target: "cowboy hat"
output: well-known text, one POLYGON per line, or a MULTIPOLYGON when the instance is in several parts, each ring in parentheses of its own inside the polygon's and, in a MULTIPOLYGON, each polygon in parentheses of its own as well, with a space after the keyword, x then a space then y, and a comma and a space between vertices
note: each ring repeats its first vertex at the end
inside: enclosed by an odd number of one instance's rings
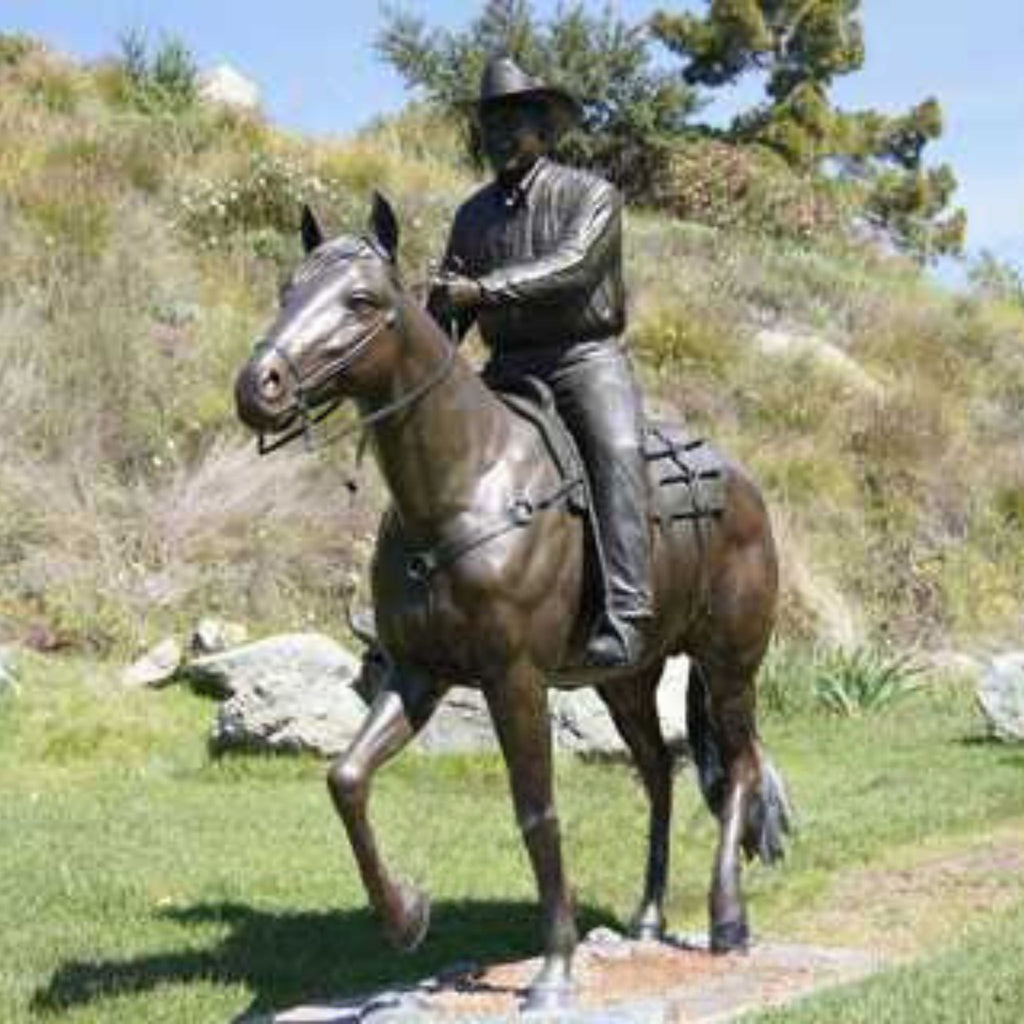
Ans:
POLYGON ((575 125, 580 119, 581 109, 577 100, 566 91, 558 87, 548 85, 538 78, 528 75, 507 55, 489 59, 482 73, 479 96, 475 101, 468 101, 463 105, 474 108, 479 115, 489 104, 501 102, 530 101, 543 103, 550 112, 555 129, 560 133, 575 125))

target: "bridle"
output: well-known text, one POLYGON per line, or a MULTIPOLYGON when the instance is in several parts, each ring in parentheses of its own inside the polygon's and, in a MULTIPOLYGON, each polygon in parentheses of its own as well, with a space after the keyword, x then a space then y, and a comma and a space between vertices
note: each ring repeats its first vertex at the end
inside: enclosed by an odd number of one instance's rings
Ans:
MULTIPOLYGON (((262 456, 275 451, 301 436, 307 451, 332 443, 381 421, 409 407, 442 382, 452 368, 457 350, 454 341, 447 346, 444 358, 432 374, 405 394, 358 419, 353 423, 329 436, 316 438, 315 428, 343 404, 344 398, 327 399, 319 403, 311 403, 308 397, 325 384, 341 376, 367 351, 370 345, 382 332, 398 323, 398 311, 393 307, 385 312, 344 352, 311 375, 303 377, 289 353, 275 342, 261 341, 253 347, 253 357, 269 352, 276 354, 286 366, 293 383, 294 404, 284 412, 296 414, 298 424, 272 438, 265 432, 258 433, 257 452, 262 456)), ((377 246, 370 246, 377 253, 377 246)))

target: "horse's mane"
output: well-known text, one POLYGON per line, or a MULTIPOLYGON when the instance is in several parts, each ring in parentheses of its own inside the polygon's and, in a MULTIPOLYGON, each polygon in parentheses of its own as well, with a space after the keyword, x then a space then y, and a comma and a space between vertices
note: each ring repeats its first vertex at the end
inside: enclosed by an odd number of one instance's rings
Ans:
POLYGON ((393 263, 376 243, 364 236, 339 236, 321 244, 304 259, 292 274, 289 284, 294 287, 310 283, 333 269, 338 265, 356 259, 368 258, 381 260, 393 268, 393 263))

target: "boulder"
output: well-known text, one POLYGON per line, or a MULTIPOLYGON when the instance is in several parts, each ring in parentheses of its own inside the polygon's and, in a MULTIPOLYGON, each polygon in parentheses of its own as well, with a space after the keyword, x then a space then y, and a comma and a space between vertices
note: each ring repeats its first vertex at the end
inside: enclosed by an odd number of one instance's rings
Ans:
POLYGON ((216 653, 192 659, 182 668, 182 675, 196 686, 224 698, 229 698, 240 692, 258 687, 287 687, 330 675, 350 685, 359 671, 360 660, 341 645, 326 635, 318 633, 293 633, 276 635, 216 653))
POLYGON ((574 753, 584 757, 602 759, 620 759, 626 757, 626 751, 608 711, 595 690, 589 687, 571 690, 550 690, 548 703, 555 745, 557 749, 574 753))
MULTIPOLYGON (((192 660, 178 672, 199 689, 222 698, 211 737, 213 750, 243 749, 279 752, 306 751, 332 756, 345 749, 367 713, 369 702, 386 675, 386 666, 370 656, 361 661, 330 638, 319 634, 292 634, 269 638, 192 660)), ((624 760, 629 757, 606 709, 594 689, 551 690, 549 704, 555 748, 587 757, 624 760)), ((416 740, 415 747, 427 754, 468 753, 498 749, 486 701, 478 690, 454 686, 416 740)), ((685 739, 685 689, 688 660, 679 657, 668 664, 657 696, 665 736, 675 748, 685 739)))
POLYGON ((416 745, 422 751, 433 754, 470 753, 497 749, 497 744, 485 699, 480 691, 463 687, 452 687, 417 738, 416 745))
POLYGON ((199 74, 199 96, 205 101, 212 104, 218 104, 245 111, 255 111, 259 109, 261 101, 259 86, 228 64, 221 64, 199 74))
MULTIPOLYGON (((549 691, 549 707, 555 748, 585 757, 625 760, 628 754, 602 701, 592 688, 584 688, 549 691)), ((421 749, 431 753, 464 753, 498 749, 485 700, 479 691, 456 686, 450 691, 416 741, 421 749)), ((669 660, 658 691, 658 706, 664 735, 672 747, 677 749, 685 741, 686 731, 685 711, 688 659, 682 657, 669 660)))
POLYGON ((183 675, 199 688, 223 697, 212 732, 211 745, 216 752, 238 749, 290 752, 307 751, 328 756, 336 755, 347 746, 366 714, 367 705, 353 687, 361 665, 359 659, 327 636, 314 633, 280 635, 193 660, 183 670, 183 675))
MULTIPOLYGON (((548 699, 553 741, 555 749, 598 758, 624 758, 625 751, 606 710, 596 693, 588 688, 568 690, 551 690, 548 699)), ((498 746, 486 701, 480 690, 453 686, 417 739, 417 746, 426 753, 437 754, 468 753, 497 750, 498 746)))
POLYGON ((757 332, 755 339, 760 351, 770 356, 780 355, 798 357, 808 356, 830 371, 857 390, 875 398, 884 396, 884 386, 840 347, 815 333, 766 326, 757 332))
POLYGON ((189 642, 189 649, 194 656, 202 656, 219 653, 245 643, 249 637, 246 627, 241 624, 223 621, 210 617, 204 617, 196 624, 189 642))
POLYGON ((302 680, 295 677, 285 677, 271 685, 259 684, 250 689, 242 689, 219 706, 210 739, 211 748, 216 754, 231 750, 277 753, 312 753, 331 758, 346 749, 366 716, 368 707, 346 680, 337 676, 323 675, 302 680))
POLYGON ((182 663, 183 655, 182 645, 175 638, 166 638, 125 669, 122 675, 122 681, 128 686, 139 686, 160 687, 173 681, 182 663))
POLYGON ((1011 652, 991 658, 982 669, 976 691, 979 705, 986 719, 990 734, 1003 741, 1024 742, 1024 652, 1011 652))

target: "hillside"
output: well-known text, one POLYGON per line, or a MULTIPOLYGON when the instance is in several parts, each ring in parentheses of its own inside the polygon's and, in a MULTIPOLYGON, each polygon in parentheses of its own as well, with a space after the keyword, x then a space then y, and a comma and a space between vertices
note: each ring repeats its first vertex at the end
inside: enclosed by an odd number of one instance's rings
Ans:
MULTIPOLYGON (((384 494, 370 466, 354 499, 345 485, 355 453, 340 449, 309 457, 296 448, 262 460, 233 416, 233 373, 273 310, 278 280, 300 253, 294 231, 300 201, 311 201, 335 231, 360 228, 372 186, 387 191, 401 215, 406 276, 414 284, 443 245, 447 221, 474 177, 449 157, 460 149, 456 130, 415 108, 352 139, 316 143, 284 133, 259 118, 188 104, 139 101, 138 87, 118 66, 79 67, 37 46, 0 36, 0 579, 0 639, 31 636, 37 645, 123 654, 208 612, 245 620, 257 631, 314 623, 339 634, 342 595, 359 588, 384 494)), ((627 274, 632 296, 631 338, 653 406, 684 415, 744 461, 764 485, 782 545, 785 592, 781 635, 788 640, 922 649, 975 648, 1017 639, 1024 621, 1024 453, 1020 441, 1024 395, 1024 310, 939 289, 910 265, 869 247, 813 248, 707 229, 632 210, 627 222, 627 274)))

